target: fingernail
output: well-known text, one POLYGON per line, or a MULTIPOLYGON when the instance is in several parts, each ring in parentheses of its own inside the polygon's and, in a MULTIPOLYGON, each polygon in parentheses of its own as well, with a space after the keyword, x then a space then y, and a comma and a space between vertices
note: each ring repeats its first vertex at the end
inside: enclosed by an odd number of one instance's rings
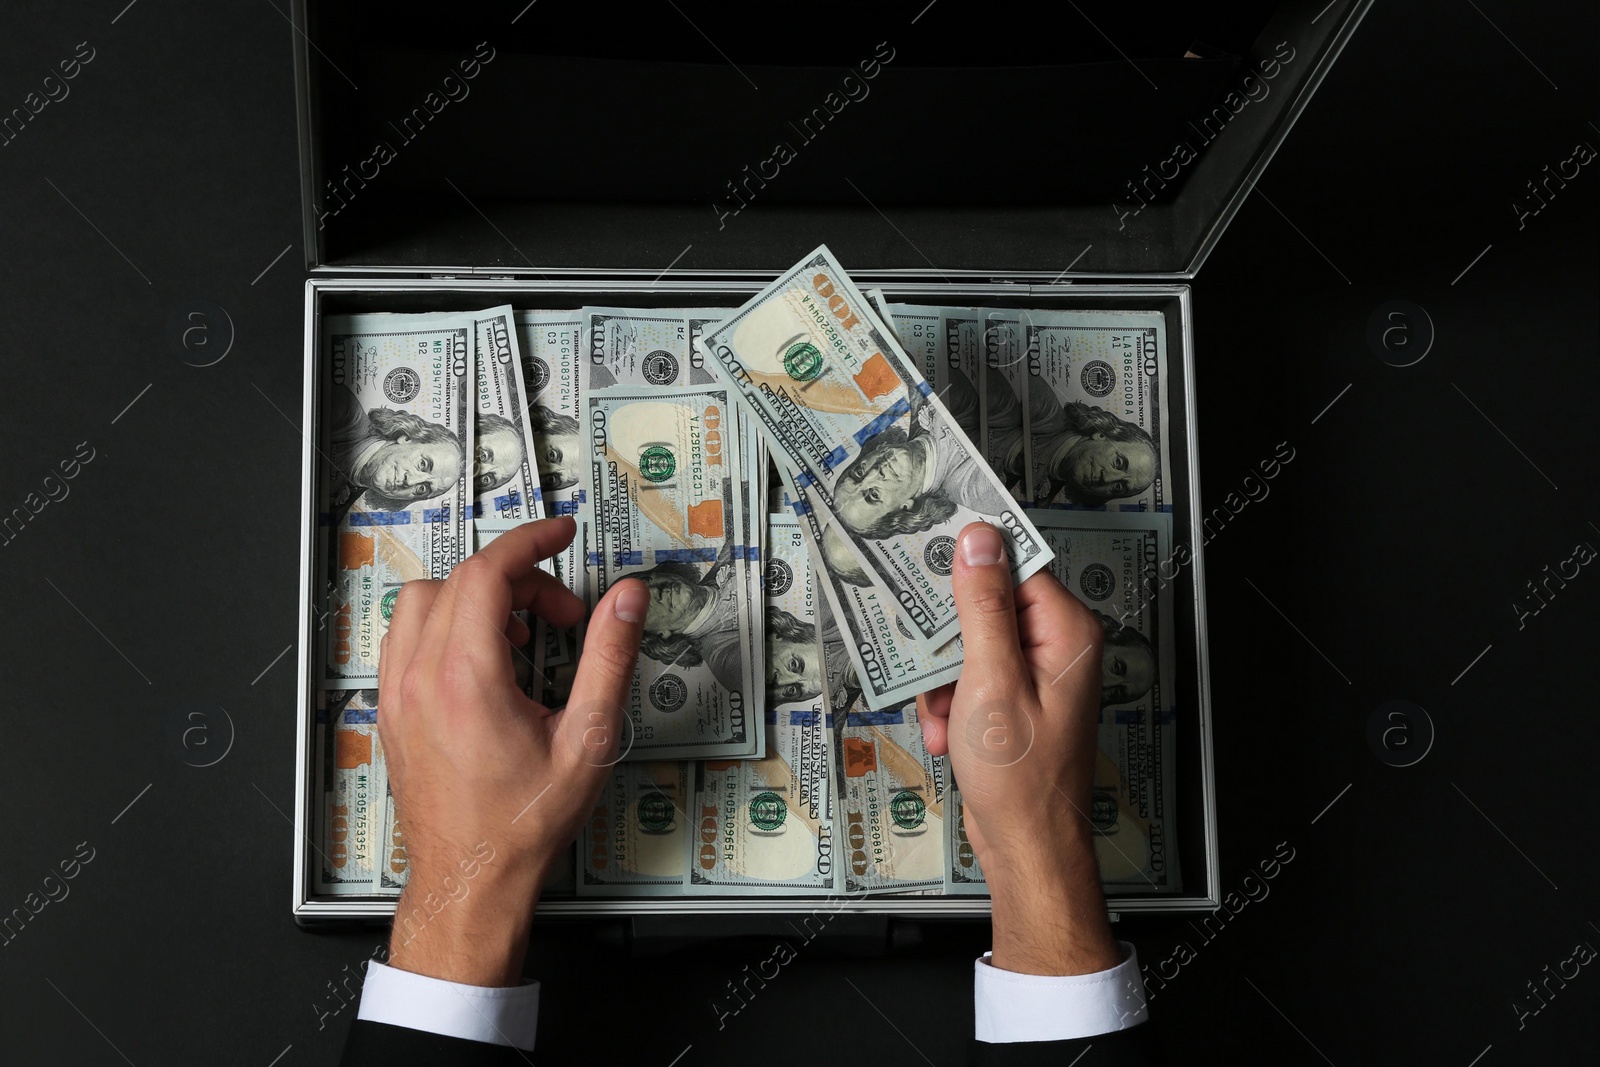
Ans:
POLYGON ((619 592, 614 602, 615 615, 624 622, 638 623, 644 620, 649 604, 649 589, 643 582, 631 581, 619 592))
POLYGON ((1003 558, 1004 550, 1000 534, 993 526, 982 525, 968 531, 963 535, 961 543, 962 558, 966 565, 975 567, 995 565, 1003 558))

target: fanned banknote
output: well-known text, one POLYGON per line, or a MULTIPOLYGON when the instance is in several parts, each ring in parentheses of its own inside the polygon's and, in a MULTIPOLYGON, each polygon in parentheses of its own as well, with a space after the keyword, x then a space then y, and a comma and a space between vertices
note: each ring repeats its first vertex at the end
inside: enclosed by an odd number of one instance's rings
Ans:
POLYGON ((575 515, 582 497, 589 447, 587 437, 580 424, 582 398, 585 392, 581 352, 585 320, 580 310, 519 310, 515 314, 526 394, 525 408, 535 447, 534 452, 548 515, 575 515))
POLYGON ((476 319, 476 369, 478 404, 475 429, 474 472, 475 518, 524 522, 545 517, 533 435, 526 419, 527 389, 512 308, 508 305, 480 313, 476 319))
POLYGON ((837 805, 839 825, 839 857, 846 892, 897 892, 942 886, 944 874, 945 834, 945 774, 927 752, 913 701, 893 711, 872 711, 857 703, 844 718, 835 754, 836 780, 841 784, 837 805))
POLYGON ((1028 390, 1032 497, 1037 503, 1072 508, 1170 512, 1172 506, 1166 368, 1165 317, 1157 311, 1035 311, 1024 321, 1028 390))
POLYGON ((621 578, 641 578, 651 589, 636 679, 624 706, 634 726, 630 759, 747 757, 761 754, 763 697, 746 654, 758 632, 740 541, 746 527, 737 426, 728 391, 720 386, 635 391, 608 389, 586 397, 586 415, 593 447, 585 515, 594 525, 595 544, 587 559, 591 607, 621 578))
MULTIPOLYGON (((1136 719, 1162 705, 1173 685, 1172 638, 1163 636, 1162 626, 1171 626, 1172 586, 1159 578, 1158 564, 1170 558, 1170 516, 1154 513, 1040 512, 1034 514, 1042 538, 1055 554, 1049 566, 1059 579, 1095 612, 1106 634, 1102 663, 1104 716, 1136 719)), ((907 639, 907 629, 893 608, 861 574, 841 567, 819 565, 820 585, 834 615, 840 619, 849 637, 848 650, 869 708, 892 708, 919 694, 958 679, 964 662, 964 645, 959 634, 931 654, 907 639)))
MULTIPOLYGON (((526 392, 525 411, 534 444, 534 453, 547 516, 576 516, 583 498, 588 444, 579 426, 583 382, 582 345, 584 321, 581 311, 516 311, 515 316, 526 392)), ((573 631, 547 627, 543 668, 550 674, 549 687, 540 699, 554 707, 564 702, 577 652, 578 637, 573 631)), ((571 590, 583 597, 580 578, 585 553, 580 530, 573 543, 550 561, 550 570, 571 590)))
POLYGON ((828 717, 824 691, 830 647, 836 662, 842 653, 842 641, 819 628, 816 589, 803 534, 793 515, 770 515, 763 583, 768 626, 766 632, 767 676, 766 757, 758 761, 704 761, 696 767, 695 834, 690 861, 690 891, 706 893, 815 893, 833 890, 836 874, 828 717))
MULTIPOLYGON (((476 320, 476 369, 478 404, 475 428, 474 473, 474 522, 481 532, 487 523, 500 533, 516 524, 545 518, 533 436, 526 417, 527 389, 513 309, 508 304, 479 314, 476 320)), ((547 645, 562 646, 562 635, 549 633, 543 619, 532 619, 533 649, 537 650, 535 669, 540 676, 547 645)), ((475 549, 481 549, 486 542, 481 535, 475 538, 475 549)))
POLYGON ((739 456, 741 515, 742 524, 739 542, 735 547, 734 556, 743 559, 747 601, 751 606, 751 640, 746 649, 752 683, 759 688, 767 675, 766 615, 762 587, 763 548, 766 540, 763 529, 765 490, 765 475, 769 462, 752 417, 741 405, 735 404, 734 411, 740 443, 739 456))
POLYGON ((471 551, 472 461, 476 405, 474 343, 475 323, 473 315, 372 315, 329 315, 322 330, 330 375, 322 451, 327 463, 325 513, 330 526, 323 556, 330 594, 324 685, 345 690, 376 681, 378 649, 401 584, 415 578, 441 579, 471 551))
POLYGON ((822 246, 793 267, 702 340, 712 364, 760 418, 775 459, 794 473, 801 489, 818 499, 814 508, 836 522, 858 562, 894 600, 918 640, 931 649, 943 645, 958 626, 950 583, 950 557, 960 528, 977 517, 994 521, 1006 537, 1015 580, 1021 581, 1044 564, 1046 551, 1029 521, 979 457, 928 384, 827 249, 822 246))
MULTIPOLYGON (((819 548, 806 541, 818 579, 819 594, 826 599, 832 617, 845 628, 845 646, 868 709, 897 708, 924 691, 957 680, 965 656, 959 634, 931 653, 915 640, 884 593, 863 572, 840 565, 837 554, 831 565, 825 562, 819 548)), ((801 494, 785 474, 785 502, 790 505, 792 518, 805 514, 801 494)), ((838 535, 830 525, 822 527, 822 544, 833 543, 838 535)))
POLYGON ((690 763, 682 761, 621 762, 611 770, 592 815, 579 834, 576 887, 578 895, 682 895, 687 880, 690 838, 688 821, 690 763))

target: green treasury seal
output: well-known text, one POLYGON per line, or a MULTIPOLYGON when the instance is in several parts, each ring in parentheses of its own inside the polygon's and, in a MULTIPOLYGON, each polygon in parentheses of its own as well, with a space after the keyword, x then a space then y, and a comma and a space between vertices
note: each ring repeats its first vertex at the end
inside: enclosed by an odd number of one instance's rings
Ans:
POLYGON ((636 807, 636 817, 640 828, 644 833, 659 834, 669 832, 673 829, 675 809, 672 801, 662 791, 656 790, 639 797, 636 807))
POLYGON ((787 808, 782 798, 770 791, 764 791, 751 799, 749 805, 750 818, 756 828, 763 831, 773 831, 781 826, 786 818, 787 808))
POLYGON ((926 805, 922 798, 916 793, 910 790, 901 790, 890 802, 889 808, 892 819, 897 826, 904 830, 916 829, 922 825, 926 816, 926 805))
POLYGON ((641 473, 650 482, 662 482, 672 477, 676 469, 675 457, 668 447, 661 445, 650 445, 642 451, 638 465, 641 473))
POLYGON ((386 623, 390 622, 401 587, 396 586, 383 593, 379 603, 379 608, 382 619, 386 623))
POLYGON ((783 361, 786 372, 795 380, 803 382, 812 380, 818 377, 822 371, 824 362, 822 354, 816 346, 808 342, 801 342, 790 347, 784 354, 783 361))

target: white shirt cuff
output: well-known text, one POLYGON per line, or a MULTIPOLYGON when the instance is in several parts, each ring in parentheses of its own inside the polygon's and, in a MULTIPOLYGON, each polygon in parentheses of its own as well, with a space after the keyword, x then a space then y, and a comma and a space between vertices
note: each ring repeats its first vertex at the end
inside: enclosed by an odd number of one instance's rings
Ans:
POLYGON ((471 1041, 533 1050, 537 1025, 539 985, 536 981, 508 988, 481 987, 451 982, 390 967, 372 960, 368 965, 357 1018, 471 1041))
POLYGON ((991 965, 989 952, 975 963, 975 1028, 977 1040, 989 1043, 1056 1041, 1100 1035, 1131 1027, 1147 1020, 1145 993, 1135 948, 1127 942, 1117 942, 1125 954, 1124 963, 1098 973, 1068 976, 1040 976, 1007 971, 991 965))

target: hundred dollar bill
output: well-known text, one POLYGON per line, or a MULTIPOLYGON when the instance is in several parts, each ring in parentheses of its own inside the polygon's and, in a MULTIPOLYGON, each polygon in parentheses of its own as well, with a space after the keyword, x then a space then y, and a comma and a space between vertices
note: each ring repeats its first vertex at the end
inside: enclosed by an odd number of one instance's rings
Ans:
POLYGON ((875 304, 888 314, 903 347, 916 361, 926 380, 934 384, 935 393, 968 439, 976 443, 982 441, 983 384, 985 377, 983 310, 969 308, 892 304, 882 300, 880 291, 868 292, 875 304))
MULTIPOLYGON (((1042 361, 1029 346, 1029 400, 1035 411, 1034 430, 1046 425, 1052 404, 1058 411, 1064 402, 1054 390, 1091 387, 1096 397, 1115 390, 1118 372, 1108 360, 1139 349, 1142 342, 1131 334, 1135 328, 1150 330, 1159 342, 1163 321, 1159 312, 979 312, 960 309, 887 304, 876 289, 868 295, 891 319, 907 352, 924 351, 927 320, 934 317, 943 323, 945 367, 949 382, 966 382, 963 367, 974 367, 978 336, 1009 346, 1018 335, 1017 322, 1027 337, 1047 348, 1042 361)), ((1105 666, 1107 701, 1124 695, 1136 702, 1156 672, 1156 645, 1169 657, 1173 651, 1170 637, 1158 643, 1157 618, 1171 619, 1171 588, 1155 579, 1154 563, 1170 558, 1170 524, 1154 516, 1144 524, 1134 515, 1131 525, 1036 513, 1031 517, 1056 555, 1051 568, 1071 584, 1061 553, 1073 543, 1072 530, 1079 532, 1079 576, 1089 569, 1090 585, 1073 587, 1082 600, 1095 607, 1107 631, 1105 666), (1093 598, 1109 596, 1104 578, 1107 568, 1119 575, 1136 575, 1136 580, 1125 583, 1115 612, 1093 598), (1162 605, 1143 603, 1159 589, 1162 605), (1124 531, 1120 537, 1096 531, 1124 531)), ((908 642, 897 641, 892 610, 864 586, 850 583, 848 572, 835 567, 825 588, 832 604, 845 619, 853 637, 851 648, 871 707, 881 707, 953 680, 959 673, 963 654, 959 638, 933 652, 910 651, 908 642)), ((978 411, 977 397, 964 404, 961 397, 974 391, 957 386, 939 392, 951 411, 978 411)), ((991 386, 1002 385, 990 368, 991 386)), ((1036 454, 1042 437, 1032 436, 1036 454)), ((1151 706, 1162 707, 1159 695, 1151 706)))
POLYGON ((820 695, 811 709, 768 710, 766 756, 758 760, 707 760, 697 764, 696 827, 690 855, 690 892, 775 895, 832 891, 836 873, 827 722, 820 695))
MULTIPOLYGON (((476 322, 476 354, 478 393, 474 471, 474 520, 476 524, 494 523, 499 531, 521 522, 545 518, 533 436, 525 414, 528 404, 523 362, 512 308, 507 305, 481 313, 476 322)), ((530 647, 538 650, 536 664, 543 661, 547 642, 560 648, 563 635, 548 633, 543 619, 528 620, 532 623, 534 640, 530 647)), ((480 550, 485 542, 481 536, 475 539, 480 550)))
POLYGON ((982 401, 980 412, 980 435, 982 451, 988 463, 1015 498, 1021 501, 1031 501, 1031 478, 1027 450, 1031 432, 1026 354, 1026 328, 1032 317, 1032 312, 991 308, 976 310, 984 367, 983 378, 979 385, 982 401))
MULTIPOLYGON (((1172 584, 1158 580, 1157 564, 1170 558, 1170 516, 1152 513, 1049 512, 1035 515, 1041 536, 1055 553, 1049 567, 1095 613, 1106 633, 1102 661, 1102 701, 1107 722, 1120 717, 1134 720, 1171 703, 1172 681, 1163 690, 1159 680, 1175 678, 1173 637, 1162 627, 1171 625, 1172 584)), ((834 616, 840 619, 849 639, 847 648, 868 708, 894 708, 921 693, 958 679, 964 663, 964 645, 959 634, 931 653, 914 644, 896 612, 864 574, 837 563, 840 554, 835 549, 833 565, 816 564, 822 591, 834 616)), ((834 540, 832 529, 823 528, 822 551, 834 540)), ((790 484, 785 498, 792 508, 798 493, 790 484)))
POLYGON ((376 723, 377 690, 324 690, 316 718, 317 759, 322 801, 320 814, 321 830, 317 891, 336 895, 373 894, 380 889, 380 871, 388 857, 381 837, 387 793, 387 777, 376 723))
POLYGON ((743 757, 760 754, 763 697, 746 654, 756 631, 740 531, 747 528, 737 425, 727 389, 707 387, 626 391, 616 387, 586 397, 586 419, 592 444, 587 502, 581 513, 594 524, 594 546, 587 559, 588 596, 592 607, 618 579, 641 578, 651 590, 636 678, 625 704, 635 732, 628 759, 743 757))
POLYGON ((733 405, 739 435, 741 520, 740 541, 733 554, 743 560, 747 602, 751 605, 750 643, 747 651, 752 681, 758 687, 767 676, 766 627, 767 612, 763 610, 762 575, 764 547, 762 502, 766 500, 764 479, 768 461, 753 419, 741 404, 733 405))
POLYGON ((858 562, 895 601, 919 642, 934 648, 945 643, 958 624, 946 561, 961 527, 976 518, 993 520, 1006 536, 1015 579, 1021 581, 1044 564, 1046 551, 1027 518, 982 461, 914 365, 825 247, 806 257, 704 338, 710 362, 757 414, 779 465, 791 468, 801 489, 818 498, 817 508, 835 518, 858 562))
POLYGON ((1102 884, 1108 896, 1176 892, 1182 890, 1175 836, 1175 795, 1174 780, 1176 728, 1169 715, 1162 722, 1102 725, 1099 730, 1099 747, 1089 817, 1092 825, 1102 884))
POLYGON ((986 369, 982 345, 983 336, 979 314, 975 309, 945 308, 940 310, 939 328, 943 341, 940 361, 935 379, 937 392, 963 431, 974 441, 982 440, 982 414, 986 369))
MULTIPOLYGON (((959 633, 939 648, 929 652, 916 641, 883 591, 860 569, 852 568, 842 549, 836 528, 822 525, 821 545, 808 545, 818 577, 819 593, 826 599, 832 617, 841 621, 848 639, 844 644, 868 709, 895 709, 924 691, 957 680, 965 657, 959 633)), ((785 501, 796 514, 803 515, 807 506, 801 493, 785 475, 785 501)))
MULTIPOLYGON (((556 658, 554 643, 549 636, 556 628, 546 627, 545 653, 538 661, 541 672, 537 679, 543 688, 528 688, 528 695, 552 709, 560 709, 568 703, 575 679, 581 651, 583 630, 581 626, 563 632, 563 649, 568 652, 564 658, 556 658)), ((579 560, 583 563, 566 572, 572 575, 569 587, 582 602, 589 603, 589 571, 586 565, 587 551, 579 560)), ((588 515, 581 513, 577 516, 574 545, 592 545, 594 541, 588 515)))
POLYGON ((943 883, 945 786, 944 771, 927 753, 913 701, 893 711, 872 711, 859 704, 852 707, 843 722, 835 758, 839 788, 838 809, 843 831, 838 844, 845 892, 900 891, 937 887, 943 883))
MULTIPOLYGON (((565 645, 568 653, 564 661, 552 662, 548 642, 543 664, 545 689, 535 697, 551 709, 565 706, 570 696, 581 654, 583 630, 582 625, 566 632, 565 645)), ((590 573, 586 563, 590 546, 595 544, 591 516, 581 512, 577 518, 573 544, 585 546, 584 552, 568 572, 571 576, 569 587, 582 602, 590 603, 590 573)))
POLYGON ((866 294, 881 322, 893 329, 902 348, 927 382, 935 383, 942 348, 939 321, 941 311, 940 307, 890 303, 880 289, 871 289, 866 294))
POLYGON ((761 589, 768 623, 764 642, 768 667, 765 675, 769 708, 809 709, 827 693, 829 676, 840 672, 848 663, 844 638, 820 597, 819 575, 803 527, 792 511, 770 513, 766 518, 768 532, 764 547, 765 557, 761 575, 761 589))
POLYGON ((619 385, 644 386, 708 385, 715 382, 714 374, 703 366, 703 356, 691 352, 688 313, 677 308, 631 309, 588 307, 583 309, 587 350, 587 390, 597 390, 619 385))
POLYGON ((548 515, 576 515, 583 493, 588 441, 580 425, 582 398, 586 391, 581 356, 585 322, 582 310, 519 310, 515 314, 526 394, 527 421, 534 440, 534 453, 548 515))
POLYGON ((836 635, 819 629, 816 589, 803 534, 792 515, 771 515, 763 579, 768 626, 766 632, 767 672, 766 757, 758 761, 703 761, 696 773, 696 837, 691 849, 690 886, 693 893, 801 893, 833 890, 836 876, 827 707, 824 694, 828 656, 838 660, 844 650, 836 635))
POLYGON ((690 376, 688 380, 691 385, 718 381, 715 371, 707 365, 706 349, 702 343, 706 333, 735 313, 736 308, 694 308, 681 311, 685 319, 688 337, 690 376))
POLYGON ((582 829, 578 842, 577 895, 681 895, 688 873, 690 835, 686 811, 689 801, 690 764, 681 761, 622 763, 613 768, 589 822, 582 829))
MULTIPOLYGON (((882 591, 861 572, 840 564, 844 555, 835 547, 829 554, 835 566, 819 565, 823 592, 835 617, 842 618, 849 632, 849 651, 869 709, 896 708, 923 691, 957 680, 965 656, 959 634, 931 651, 914 640, 882 591)), ((953 370, 946 341, 946 316, 956 316, 970 327, 970 353, 977 361, 977 313, 969 309, 889 303, 880 289, 866 292, 880 319, 893 328, 903 348, 927 381, 935 383, 936 393, 971 442, 978 440, 980 399, 971 379, 953 370)), ((832 526, 823 530, 823 546, 839 546, 842 536, 832 526)), ((786 503, 801 498, 792 484, 787 487, 786 503)))
MULTIPOLYGON (((584 382, 582 356, 585 319, 581 310, 523 310, 515 313, 526 395, 525 409, 534 444, 534 456, 544 499, 545 513, 550 516, 575 516, 585 495, 584 482, 588 444, 579 426, 584 382)), ((545 669, 558 668, 575 661, 577 636, 574 632, 551 627, 546 630, 545 669)), ((571 545, 550 561, 552 572, 579 596, 578 577, 585 556, 580 532, 571 545)))
MULTIPOLYGON (((947 829, 945 878, 943 887, 946 895, 988 895, 989 891, 984 873, 967 833, 964 806, 960 789, 952 786, 947 795, 945 824, 947 829)), ((948 773, 948 758, 945 765, 948 773)))
POLYGON ((472 315, 372 315, 332 315, 325 320, 323 337, 330 374, 322 453, 329 465, 325 513, 331 526, 323 557, 332 618, 324 660, 324 685, 343 690, 376 681, 378 649, 401 584, 413 578, 441 579, 471 551, 472 461, 475 422, 474 319, 472 315))
MULTIPOLYGON (((844 711, 855 705, 862 692, 857 671, 848 654, 840 655, 838 649, 825 646, 823 665, 826 672, 823 682, 825 699, 832 725, 833 751, 837 752, 837 745, 845 719, 844 711)), ((831 610, 828 598, 823 596, 814 599, 819 629, 826 634, 844 634, 837 612, 831 610)), ((812 562, 813 573, 818 576, 818 589, 825 584, 820 580, 826 571, 816 563, 817 555, 809 540, 809 533, 804 533, 812 562)), ((783 494, 786 508, 790 503, 787 494, 783 494)))
POLYGON ((527 522, 545 517, 533 436, 526 419, 527 393, 522 359, 511 307, 507 305, 481 313, 476 320, 476 369, 478 404, 475 430, 474 481, 475 504, 474 518, 527 522))
POLYGON ((1166 368, 1165 318, 1160 312, 1103 311, 1099 312, 1033 312, 1025 325, 1032 496, 1036 503, 1063 507, 1131 511, 1171 511, 1166 368))
POLYGON ((1171 515, 1157 512, 1132 513, 1037 510, 1034 515, 1042 537, 1054 552, 1050 568, 1067 588, 1094 612, 1105 632, 1101 668, 1101 715, 1103 723, 1152 722, 1176 704, 1176 655, 1172 582, 1161 579, 1160 570, 1171 558, 1171 515))
POLYGON ((383 829, 379 843, 380 853, 379 892, 384 895, 398 895, 407 883, 409 876, 409 864, 404 833, 397 814, 391 779, 385 772, 384 781, 383 829))
POLYGON ((406 883, 409 869, 403 831, 397 817, 392 789, 377 728, 378 690, 324 690, 323 703, 317 714, 318 773, 325 795, 318 848, 322 872, 316 890, 333 895, 397 896, 406 883))

